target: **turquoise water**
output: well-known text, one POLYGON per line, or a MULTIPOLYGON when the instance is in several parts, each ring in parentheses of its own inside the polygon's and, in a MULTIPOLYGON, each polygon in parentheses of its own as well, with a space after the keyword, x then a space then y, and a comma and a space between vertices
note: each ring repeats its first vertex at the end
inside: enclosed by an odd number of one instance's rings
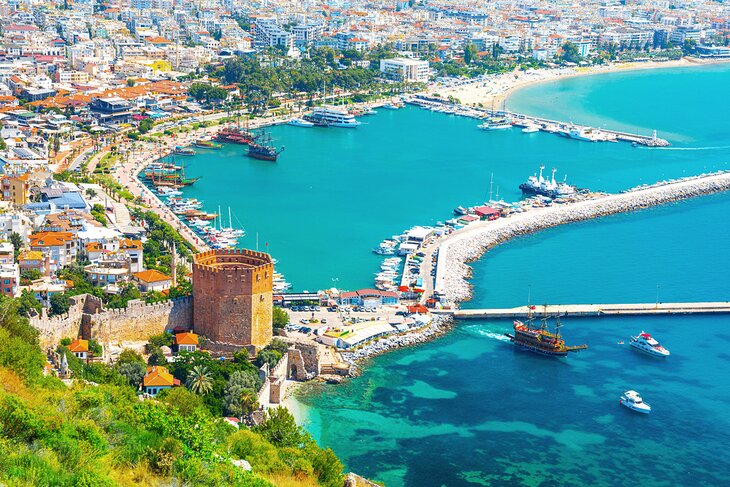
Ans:
MULTIPOLYGON (((730 462, 724 454, 730 435, 729 317, 670 316, 642 318, 563 319, 568 344, 588 343, 589 349, 560 361, 515 350, 502 336, 512 326, 506 321, 462 321, 444 338, 415 348, 397 351, 374 359, 360 377, 340 386, 316 387, 300 399, 306 411, 305 425, 321 444, 332 447, 349 469, 395 486, 450 485, 726 485, 730 462), (618 343, 643 329, 652 333, 673 353, 668 360, 655 360, 618 343), (636 388, 653 407, 651 416, 640 416, 617 405, 621 391, 636 388)), ((532 303, 646 302, 680 300, 730 300, 729 195, 725 194, 558 228, 505 243, 474 264, 474 299, 466 307, 524 305, 529 290, 532 303)), ((727 168, 730 150, 701 148, 730 146, 730 130, 723 121, 730 99, 716 96, 730 80, 727 66, 693 70, 669 70, 579 78, 525 89, 508 104, 536 114, 575 113, 575 121, 601 125, 591 112, 606 109, 607 119, 631 127, 652 128, 678 135, 674 147, 699 150, 642 150, 620 145, 581 144, 541 134, 533 138, 517 133, 505 134, 498 145, 489 133, 473 139, 482 149, 489 143, 490 165, 505 186, 521 179, 533 161, 553 161, 578 184, 611 190, 637 183, 712 168, 727 168), (695 87, 689 98, 682 98, 687 87, 695 87), (661 106, 651 96, 665 101, 661 106)), ((443 134, 456 119, 445 118, 432 133, 443 134)))
POLYGON ((627 144, 595 144, 572 141, 549 134, 522 134, 518 129, 488 133, 478 130, 474 120, 411 108, 396 111, 382 110, 376 115, 362 118, 364 125, 354 130, 281 126, 271 129, 275 143, 287 147, 275 164, 246 158, 243 146, 227 145, 220 151, 197 149, 199 156, 184 158, 188 175, 204 177, 184 193, 203 200, 207 211, 216 211, 220 204, 227 223, 227 206, 231 206, 234 225, 243 227, 248 232, 241 245, 255 249, 257 233, 260 249, 270 251, 280 262, 278 268, 298 290, 335 286, 352 289, 370 285, 379 259, 369 251, 383 239, 417 224, 430 224, 450 218, 453 207, 478 203, 488 199, 491 174, 494 178, 493 192, 508 201, 520 198, 518 186, 542 164, 556 168, 575 185, 614 192, 638 184, 730 167, 730 141, 725 118, 730 109, 730 97, 719 96, 730 77, 730 66, 694 69, 635 73, 642 86, 652 87, 672 118, 656 110, 657 104, 642 91, 642 96, 625 103, 635 84, 627 73, 578 78, 559 83, 526 88, 509 106, 532 108, 531 113, 560 114, 560 110, 575 106, 577 113, 590 113, 593 106, 612 114, 611 126, 638 123, 645 134, 655 127, 677 145, 667 150, 636 149, 627 144), (565 96, 564 82, 572 91, 587 90, 595 83, 602 94, 595 99, 583 96, 555 104, 556 96, 565 96), (694 83, 702 83, 703 90, 694 89, 689 96, 696 107, 707 106, 700 117, 695 108, 682 105, 678 94, 694 83), (689 150, 712 145, 726 149, 689 150), (664 132, 680 132, 676 139, 664 132))

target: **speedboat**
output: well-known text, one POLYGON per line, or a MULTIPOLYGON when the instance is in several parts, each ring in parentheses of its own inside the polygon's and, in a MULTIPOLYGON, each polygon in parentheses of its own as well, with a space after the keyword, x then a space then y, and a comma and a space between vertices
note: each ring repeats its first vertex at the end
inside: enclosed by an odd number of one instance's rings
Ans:
POLYGON ((292 126, 303 127, 313 127, 315 124, 301 118, 293 118, 288 121, 288 124, 292 126))
POLYGON ((669 351, 660 345, 658 341, 654 339, 651 335, 643 331, 637 336, 631 336, 630 345, 634 348, 653 356, 662 357, 666 357, 670 355, 669 351))
POLYGON ((639 412, 645 414, 649 414, 651 411, 651 406, 643 401, 643 400, 637 391, 629 390, 624 392, 620 398, 620 404, 634 411, 639 412))

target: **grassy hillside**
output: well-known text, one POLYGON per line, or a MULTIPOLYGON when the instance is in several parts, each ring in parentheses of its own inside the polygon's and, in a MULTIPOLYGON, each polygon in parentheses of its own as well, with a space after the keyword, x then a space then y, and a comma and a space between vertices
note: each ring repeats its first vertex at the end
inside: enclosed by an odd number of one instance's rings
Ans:
POLYGON ((263 424, 253 429, 236 429, 210 413, 202 398, 185 388, 176 388, 162 395, 162 399, 141 401, 131 386, 114 384, 93 385, 78 381, 69 387, 56 378, 43 375, 44 356, 38 347, 36 331, 17 312, 17 302, 6 298, 0 300, 0 484, 46 486, 167 485, 216 485, 265 486, 311 485, 342 486, 342 465, 330 450, 320 449, 310 437, 297 426, 289 413, 283 409, 274 410, 263 424), (232 462, 241 459, 248 461, 253 469, 249 473, 232 462))

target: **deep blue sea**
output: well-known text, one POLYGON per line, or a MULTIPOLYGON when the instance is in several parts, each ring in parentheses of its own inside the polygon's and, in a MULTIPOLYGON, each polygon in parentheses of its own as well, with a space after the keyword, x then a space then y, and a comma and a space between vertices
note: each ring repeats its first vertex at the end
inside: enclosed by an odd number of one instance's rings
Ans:
MULTIPOLYGON (((512 327, 508 321, 461 321, 449 335, 424 345, 374 358, 360 377, 338 386, 313 386, 299 399, 306 427, 322 445, 330 447, 355 472, 396 486, 527 485, 727 485, 730 463, 725 451, 730 442, 730 318, 723 315, 563 319, 567 344, 589 344, 589 349, 557 361, 516 350, 502 335, 512 327), (673 354, 666 360, 653 359, 618 343, 643 330, 654 334, 673 354), (619 394, 630 388, 638 390, 654 410, 648 417, 619 407, 619 394)), ((666 150, 637 149, 623 144, 591 144, 564 140, 545 134, 524 135, 516 131, 484 134, 470 130, 474 122, 412 110, 387 113, 372 119, 371 125, 393 128, 395 119, 402 130, 384 136, 373 151, 362 149, 364 157, 397 143, 390 165, 381 166, 377 183, 351 185, 353 207, 360 208, 363 191, 375 193, 367 243, 392 232, 389 222, 404 226, 440 217, 459 201, 466 203, 482 197, 492 171, 506 198, 517 197, 515 187, 536 164, 555 165, 576 184, 610 191, 648 181, 730 167, 730 97, 719 96, 730 84, 730 66, 631 72, 577 78, 526 88, 507 102, 512 109, 587 123, 645 131, 655 128, 674 145, 666 150), (419 171, 413 170, 414 153, 421 154, 419 171), (391 175, 403 173, 413 176, 400 181, 391 175)), ((499 246, 474 265, 474 299, 464 307, 513 306, 531 303, 579 303, 730 300, 730 195, 723 194, 544 231, 499 246)), ((331 137, 368 137, 367 127, 361 132, 331 137)), ((281 128, 276 135, 285 140, 294 129, 281 128)), ((346 269, 361 268, 353 262, 346 269)))

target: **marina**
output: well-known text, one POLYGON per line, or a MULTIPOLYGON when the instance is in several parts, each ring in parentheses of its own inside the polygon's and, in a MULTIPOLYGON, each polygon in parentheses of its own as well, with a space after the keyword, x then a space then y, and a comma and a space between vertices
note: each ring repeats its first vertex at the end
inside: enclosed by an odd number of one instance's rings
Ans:
POLYGON ((417 96, 406 98, 405 102, 436 112, 487 120, 477 127, 487 131, 507 129, 514 127, 523 128, 522 132, 527 134, 541 131, 560 135, 574 140, 593 142, 615 142, 622 141, 637 145, 652 147, 666 147, 670 145, 668 141, 658 137, 655 130, 652 135, 648 136, 603 128, 599 129, 540 117, 500 110, 472 107, 457 104, 447 103, 436 99, 417 96))

